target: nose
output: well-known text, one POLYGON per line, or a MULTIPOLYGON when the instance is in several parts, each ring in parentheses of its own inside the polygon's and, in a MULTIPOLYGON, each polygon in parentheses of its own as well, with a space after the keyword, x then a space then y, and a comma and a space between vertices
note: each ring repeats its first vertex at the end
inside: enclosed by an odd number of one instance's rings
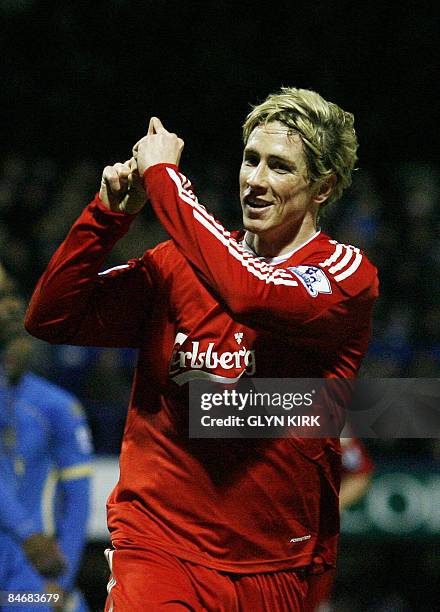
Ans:
POLYGON ((267 189, 267 174, 265 165, 262 162, 252 169, 249 173, 246 178, 246 183, 252 190, 259 191, 267 189))

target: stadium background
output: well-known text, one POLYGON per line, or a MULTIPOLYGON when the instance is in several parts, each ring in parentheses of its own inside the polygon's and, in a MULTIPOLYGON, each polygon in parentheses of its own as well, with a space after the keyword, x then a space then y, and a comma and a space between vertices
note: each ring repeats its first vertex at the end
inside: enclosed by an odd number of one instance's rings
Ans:
MULTIPOLYGON (((352 2, 299 2, 154 1, 115 0, 101 1, 0 0, 1 99, 0 186, 0 260, 17 280, 21 290, 28 298, 41 271, 79 212, 98 188, 102 166, 128 158, 132 144, 142 135, 152 113, 186 140, 182 169, 191 178, 202 201, 229 226, 239 225, 237 175, 241 154, 240 125, 250 106, 283 84, 315 89, 354 113, 360 141, 360 162, 352 187, 343 200, 328 210, 322 226, 339 240, 362 246, 380 270, 382 294, 375 315, 374 334, 364 371, 371 376, 410 377, 438 377, 440 360, 440 230, 438 134, 439 106, 434 87, 438 76, 440 9, 432 3, 410 2, 371 4, 352 2)), ((340 567, 335 600, 336 611, 437 610, 440 599, 439 573, 440 515, 440 446, 436 440, 366 441, 378 468, 368 498, 344 517, 340 567)), ((135 356, 131 351, 53 348, 39 344, 35 369, 77 393, 87 410, 98 454, 116 461, 135 356)), ((103 538, 92 530, 79 581, 96 610, 103 603, 107 570, 102 558, 103 538)), ((108 265, 123 262, 166 237, 148 210, 113 253, 108 265)))

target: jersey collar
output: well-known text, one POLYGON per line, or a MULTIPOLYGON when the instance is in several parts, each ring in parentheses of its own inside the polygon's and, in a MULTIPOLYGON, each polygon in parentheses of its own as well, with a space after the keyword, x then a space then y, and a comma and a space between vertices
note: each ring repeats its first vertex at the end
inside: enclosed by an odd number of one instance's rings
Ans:
POLYGON ((321 229, 319 229, 309 238, 304 242, 291 251, 287 253, 277 256, 270 258, 258 255, 249 245, 246 239, 249 233, 248 231, 245 232, 243 240, 243 248, 254 256, 272 265, 276 265, 282 263, 286 261, 296 253, 303 248, 317 237, 321 233, 321 229))

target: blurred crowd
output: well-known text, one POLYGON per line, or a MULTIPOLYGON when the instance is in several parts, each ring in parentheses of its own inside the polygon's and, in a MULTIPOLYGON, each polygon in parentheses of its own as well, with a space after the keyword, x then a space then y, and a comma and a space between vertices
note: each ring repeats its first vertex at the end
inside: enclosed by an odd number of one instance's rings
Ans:
MULTIPOLYGON (((436 377, 440 369, 440 293, 436 288, 440 278, 440 243, 437 239, 440 227, 440 168, 414 163, 395 167, 384 176, 379 170, 360 169, 355 174, 352 187, 342 200, 324 210, 321 221, 322 229, 342 242, 353 244, 365 250, 380 271, 381 295, 375 312, 373 336, 362 374, 373 377, 436 377)), ((82 159, 68 167, 62 167, 52 158, 26 158, 11 155, 3 159, 0 170, 0 260, 16 282, 21 292, 27 299, 50 257, 86 203, 92 199, 99 185, 101 170, 93 160, 82 159)), ((34 370, 77 394, 87 407, 98 453, 117 453, 126 411, 132 373, 136 357, 135 351, 62 346, 53 348, 41 342, 36 353, 34 370)), ((182 168, 190 177, 201 200, 227 227, 240 227, 240 211, 236 181, 229 168, 199 163, 197 175, 190 169, 182 168)), ((147 210, 139 217, 131 231, 113 250, 107 266, 117 265, 137 256, 167 237, 151 211, 147 210)), ((414 449, 427 446, 420 442, 414 449)))

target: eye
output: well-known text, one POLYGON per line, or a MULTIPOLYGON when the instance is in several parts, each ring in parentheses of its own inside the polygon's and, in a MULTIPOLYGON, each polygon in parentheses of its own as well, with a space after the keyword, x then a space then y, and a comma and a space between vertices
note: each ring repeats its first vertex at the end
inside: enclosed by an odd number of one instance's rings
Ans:
POLYGON ((280 163, 276 163, 271 166, 271 169, 275 171, 276 173, 281 174, 286 174, 290 172, 290 168, 289 167, 285 165, 280 163))
POLYGON ((243 164, 247 166, 257 166, 259 162, 259 161, 258 157, 254 154, 250 153, 246 153, 248 154, 245 154, 243 160, 243 164))

